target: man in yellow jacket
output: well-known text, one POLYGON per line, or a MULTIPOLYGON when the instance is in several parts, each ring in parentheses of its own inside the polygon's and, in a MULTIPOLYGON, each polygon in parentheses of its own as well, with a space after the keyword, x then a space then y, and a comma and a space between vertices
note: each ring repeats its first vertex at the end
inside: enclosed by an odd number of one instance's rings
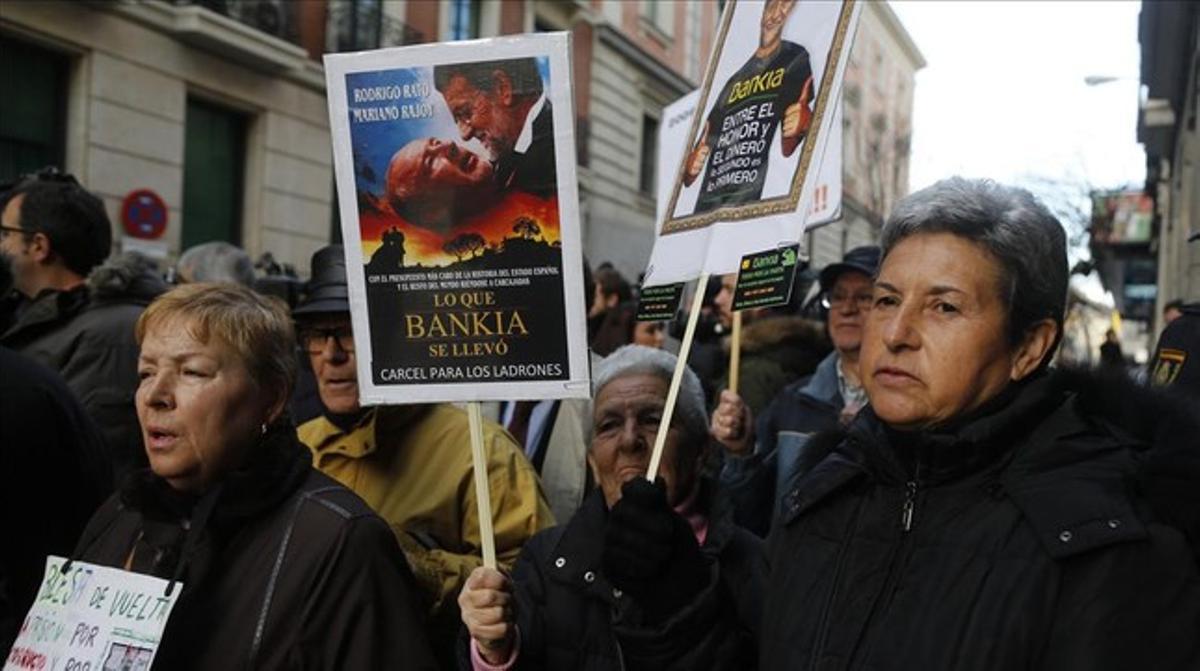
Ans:
MULTIPOLYGON (((466 412, 450 404, 422 404, 361 408, 359 401, 343 252, 340 246, 331 246, 314 253, 308 296, 294 311, 302 347, 308 352, 324 414, 299 426, 299 438, 312 450, 314 466, 359 494, 392 528, 431 604, 431 641, 437 651, 450 650, 458 625, 456 597, 472 570, 483 563, 466 412)), ((485 421, 484 436, 497 558, 507 568, 516 558, 525 542, 539 530, 555 525, 535 470, 511 437, 495 423, 485 421)))

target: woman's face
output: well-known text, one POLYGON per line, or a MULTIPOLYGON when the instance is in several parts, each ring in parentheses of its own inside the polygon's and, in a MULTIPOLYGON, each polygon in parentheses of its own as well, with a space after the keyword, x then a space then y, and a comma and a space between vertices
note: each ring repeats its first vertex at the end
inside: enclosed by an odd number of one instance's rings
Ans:
POLYGON ((260 434, 262 424, 272 421, 282 405, 262 391, 236 353, 213 336, 204 344, 193 337, 186 321, 175 320, 155 325, 144 337, 138 364, 140 383, 134 398, 151 469, 179 491, 201 492, 227 472, 237 467, 260 434))
POLYGON ((640 321, 635 323, 633 333, 632 344, 641 345, 657 349, 661 349, 665 338, 664 326, 663 322, 644 322, 640 321))
POLYGON ((874 287, 874 305, 866 317, 860 363, 864 386, 877 417, 897 429, 917 429, 939 424, 975 409, 1001 391, 1011 381, 1026 373, 1023 357, 1010 347, 1007 335, 1007 312, 1000 293, 1001 269, 993 256, 974 242, 952 234, 916 234, 901 241, 887 254, 874 287))
MULTIPOLYGON (((669 383, 654 374, 640 373, 617 377, 604 386, 596 396, 593 413, 593 436, 588 455, 589 463, 610 509, 621 497, 621 486, 635 477, 645 477, 662 414, 669 383)), ((665 481, 669 501, 674 505, 689 493, 694 480, 696 464, 682 465, 678 463, 682 433, 675 425, 668 431, 658 475, 665 481)))

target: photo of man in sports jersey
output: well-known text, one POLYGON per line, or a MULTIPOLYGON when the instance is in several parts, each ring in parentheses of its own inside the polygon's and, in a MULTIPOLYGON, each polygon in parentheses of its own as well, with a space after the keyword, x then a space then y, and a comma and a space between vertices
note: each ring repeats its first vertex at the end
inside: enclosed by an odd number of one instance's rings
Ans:
POLYGON ((801 45, 782 39, 783 28, 796 0, 766 0, 762 10, 759 46, 748 60, 726 83, 715 100, 698 140, 689 155, 683 177, 683 186, 691 186, 703 172, 704 176, 693 214, 708 212, 723 206, 746 204, 760 199, 766 179, 767 165, 775 133, 780 128, 782 157, 790 157, 806 137, 812 120, 812 106, 816 93, 808 51, 801 45))

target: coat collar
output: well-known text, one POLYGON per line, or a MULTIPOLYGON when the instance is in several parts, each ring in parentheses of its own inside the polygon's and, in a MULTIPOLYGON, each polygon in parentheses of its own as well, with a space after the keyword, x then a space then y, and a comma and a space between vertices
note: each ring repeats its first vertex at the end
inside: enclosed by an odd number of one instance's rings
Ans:
POLYGON ((843 404, 840 394, 838 378, 838 368, 840 360, 839 353, 835 349, 821 361, 814 373, 800 391, 814 399, 840 408, 843 404))
POLYGON ((6 342, 20 334, 27 334, 46 326, 56 324, 74 317, 86 308, 89 298, 88 288, 84 283, 64 291, 50 289, 44 290, 21 309, 17 318, 2 338, 6 342))
MULTIPOLYGON (((212 515, 214 521, 231 522, 257 516, 278 505, 303 483, 311 468, 307 449, 296 439, 294 427, 290 423, 272 427, 252 449, 246 463, 223 478, 212 515)), ((143 469, 130 475, 122 485, 119 494, 122 503, 151 519, 176 520, 188 517, 201 497, 178 492, 149 469, 143 469)))
POLYGON ((923 485, 953 484, 974 475, 992 497, 1009 499, 1017 507, 1049 555, 1059 560, 1114 543, 1145 539, 1147 530, 1134 512, 1125 481, 1134 468, 1131 439, 1104 428, 1097 418, 1081 411, 1075 391, 1063 375, 1049 373, 1018 386, 973 417, 941 431, 902 435, 885 427, 868 408, 856 420, 837 449, 801 478, 785 499, 782 523, 786 524, 823 499, 865 475, 885 484, 897 485, 914 476, 914 458, 919 457, 922 470, 916 476, 923 485))
POLYGON ((303 432, 306 444, 310 445, 316 459, 325 454, 337 453, 349 458, 362 458, 375 452, 378 448, 377 435, 388 435, 390 443, 397 432, 401 432, 430 410, 431 406, 422 404, 413 404, 372 409, 363 414, 348 430, 341 428, 326 415, 322 415, 306 424, 303 432))

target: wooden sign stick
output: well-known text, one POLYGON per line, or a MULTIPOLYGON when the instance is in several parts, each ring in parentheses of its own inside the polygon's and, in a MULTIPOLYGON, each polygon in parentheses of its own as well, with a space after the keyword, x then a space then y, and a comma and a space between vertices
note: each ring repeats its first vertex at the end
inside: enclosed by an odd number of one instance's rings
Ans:
POLYGON ((497 566, 491 501, 486 458, 483 441, 483 423, 480 401, 469 401, 467 405, 467 410, 473 462, 474 477, 482 552, 483 565, 494 570, 497 566))
POLYGON ((740 345, 742 329, 742 314, 740 311, 732 312, 732 323, 728 390, 736 394, 738 392, 740 376, 740 345))
POLYGON ((671 382, 648 468, 647 479, 653 482, 657 474, 683 374, 686 367, 696 327, 703 302, 704 290, 708 283, 709 273, 705 272, 700 278, 696 288, 676 365, 671 382))

